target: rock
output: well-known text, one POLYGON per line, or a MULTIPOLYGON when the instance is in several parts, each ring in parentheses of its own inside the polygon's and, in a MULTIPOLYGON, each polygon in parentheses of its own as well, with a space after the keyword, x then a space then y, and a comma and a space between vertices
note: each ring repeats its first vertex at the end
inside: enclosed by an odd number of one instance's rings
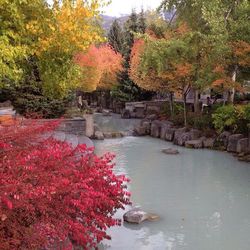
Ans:
POLYGON ((179 154, 179 151, 176 149, 170 148, 166 148, 168 149, 164 149, 163 148, 162 153, 171 155, 175 155, 179 154))
POLYGON ((96 124, 94 124, 94 131, 100 131, 101 130, 99 126, 96 124))
POLYGON ((139 208, 134 208, 124 214, 123 217, 124 221, 128 222, 129 223, 139 224, 147 220, 152 221, 160 219, 158 215, 148 213, 139 208))
POLYGON ((147 131, 146 127, 142 126, 139 126, 135 127, 134 131, 137 137, 138 136, 144 136, 148 134, 147 131))
POLYGON ((249 139, 247 138, 243 138, 239 140, 237 146, 237 150, 236 148, 237 153, 246 153, 250 152, 249 145, 249 139))
POLYGON ((173 141, 175 142, 173 143, 178 145, 179 138, 185 133, 187 132, 187 128, 183 127, 185 128, 180 128, 175 130, 174 137, 173 141))
POLYGON ((196 140, 200 138, 202 136, 202 132, 200 130, 196 129, 191 129, 189 133, 190 133, 192 140, 196 140))
POLYGON ((132 116, 133 118, 142 119, 145 117, 145 112, 144 108, 137 108, 136 107, 135 112, 133 112, 132 116))
POLYGON ((225 149, 227 148, 229 136, 231 135, 231 133, 227 131, 225 131, 221 133, 218 137, 215 142, 215 146, 218 148, 225 149))
POLYGON ((202 136, 202 138, 195 140, 186 141, 185 143, 185 147, 190 148, 199 149, 203 147, 203 143, 204 139, 202 136))
POLYGON ((110 132, 105 132, 103 133, 104 137, 104 138, 108 139, 112 139, 112 133, 110 132))
POLYGON ((228 152, 233 152, 233 153, 237 152, 237 149, 238 141, 244 137, 242 134, 232 134, 234 135, 230 135, 228 138, 228 142, 227 149, 228 152))
POLYGON ((145 128, 146 129, 146 133, 149 135, 151 131, 151 122, 147 120, 143 120, 141 123, 141 126, 145 128))
POLYGON ((95 139, 100 140, 104 140, 104 134, 100 131, 96 131, 94 137, 95 139))
POLYGON ((173 141, 176 129, 174 128, 168 128, 166 129, 165 140, 168 141, 173 141))
POLYGON ((119 132, 104 132, 103 135, 104 133, 104 138, 109 139, 115 138, 119 138, 123 137, 123 133, 119 132))
POLYGON ((108 110, 103 110, 102 112, 103 116, 111 116, 111 112, 108 110))
POLYGON ((129 110, 126 109, 122 111, 124 112, 121 113, 121 118, 124 119, 130 119, 131 118, 131 114, 129 110))
POLYGON ((152 121, 157 120, 158 119, 158 115, 156 114, 149 114, 151 115, 147 115, 146 118, 147 120, 152 121))
POLYGON ((161 139, 165 140, 166 138, 166 133, 169 128, 173 126, 173 123, 171 122, 165 121, 167 122, 163 122, 161 126, 160 137, 161 139))
POLYGON ((152 122, 151 127, 151 136, 157 138, 161 137, 160 136, 161 130, 161 122, 157 120, 156 120, 152 122))
POLYGON ((204 148, 208 148, 212 149, 214 147, 215 139, 216 138, 205 138, 203 141, 203 146, 204 148))
POLYGON ((239 161, 250 162, 250 154, 246 154, 248 155, 241 156, 237 159, 239 159, 239 161))

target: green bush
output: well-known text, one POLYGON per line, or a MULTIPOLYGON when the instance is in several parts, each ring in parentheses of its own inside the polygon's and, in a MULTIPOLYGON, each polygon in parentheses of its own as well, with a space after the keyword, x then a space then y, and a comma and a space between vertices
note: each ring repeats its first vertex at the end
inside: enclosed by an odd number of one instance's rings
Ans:
MULTIPOLYGON (((184 110, 183 105, 178 103, 175 103, 173 104, 174 114, 172 115, 176 116, 183 115, 184 110)), ((163 106, 161 112, 161 114, 167 116, 167 117, 171 117, 171 113, 170 106, 169 102, 166 102, 163 106)))
POLYGON ((16 111, 20 114, 26 116, 34 115, 39 117, 46 118, 57 118, 62 116, 65 112, 68 105, 72 98, 71 94, 68 98, 60 99, 54 99, 44 96, 40 87, 38 84, 27 84, 17 88, 11 91, 10 95, 12 104, 16 111))
POLYGON ((248 131, 248 125, 250 122, 250 104, 246 105, 228 105, 220 107, 214 112, 212 116, 213 120, 213 123, 218 132, 221 132, 225 130, 228 130, 232 132, 242 133, 246 134, 248 131))
POLYGON ((212 129, 214 128, 211 114, 202 114, 188 113, 187 118, 187 123, 190 127, 195 128, 201 130, 212 129))
POLYGON ((66 108, 66 104, 64 100, 52 100, 47 98, 43 96, 37 96, 29 95, 29 98, 24 98, 22 97, 18 98, 12 103, 15 109, 18 113, 23 115, 26 116, 32 114, 36 114, 40 117, 47 118, 54 118, 61 117, 65 112, 66 108))

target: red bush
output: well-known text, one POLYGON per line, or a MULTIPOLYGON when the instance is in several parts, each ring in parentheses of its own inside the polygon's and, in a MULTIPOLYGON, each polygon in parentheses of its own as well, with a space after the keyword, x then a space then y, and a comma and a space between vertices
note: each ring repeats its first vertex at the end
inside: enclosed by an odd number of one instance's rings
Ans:
POLYGON ((117 209, 122 208, 129 203, 129 194, 126 190, 125 182, 128 180, 123 176, 116 176, 113 172, 113 155, 107 154, 100 158, 93 154, 93 149, 87 149, 85 145, 80 145, 74 149, 69 144, 57 141, 49 136, 44 136, 52 131, 57 124, 49 123, 41 125, 37 122, 27 122, 23 124, 18 124, 0 129, 0 249, 21 249, 58 248, 63 243, 62 249, 72 249, 72 244, 81 245, 86 249, 94 247, 103 239, 109 237, 105 232, 107 228, 121 223, 112 218, 117 209))

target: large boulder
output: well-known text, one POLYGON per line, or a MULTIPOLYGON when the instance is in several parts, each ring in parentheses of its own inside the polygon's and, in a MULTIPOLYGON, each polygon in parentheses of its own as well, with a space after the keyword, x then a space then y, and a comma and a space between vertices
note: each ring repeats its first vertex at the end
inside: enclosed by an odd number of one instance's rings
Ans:
POLYGON ((243 138, 239 140, 237 146, 237 150, 236 148, 237 153, 246 153, 250 152, 249 143, 249 139, 247 138, 243 138))
POLYGON ((141 122, 141 126, 145 128, 147 134, 150 134, 151 130, 151 122, 148 120, 144 120, 142 121, 141 122))
POLYGON ((228 152, 233 152, 233 153, 237 152, 237 149, 238 141, 244 137, 242 134, 232 134, 234 135, 230 135, 228 138, 228 142, 227 149, 228 152))
POLYGON ((189 133, 190 133, 192 140, 196 140, 200 138, 202 136, 202 132, 200 130, 196 129, 191 129, 189 133))
POLYGON ((170 155, 175 155, 179 154, 179 151, 176 149, 170 148, 166 148, 168 149, 164 149, 163 148, 162 153, 170 155))
POLYGON ((131 115, 130 110, 125 109, 125 110, 122 111, 121 116, 122 119, 130 119, 131 117, 131 115))
POLYGON ((195 129, 191 129, 188 133, 186 128, 182 128, 175 131, 174 144, 176 144, 180 146, 184 146, 187 141, 196 140, 201 136, 201 131, 195 129))
POLYGON ((134 130, 136 136, 144 136, 148 134, 147 132, 147 128, 143 126, 136 126, 134 130))
POLYGON ((95 139, 100 140, 104 140, 104 134, 100 131, 96 131, 94 137, 95 139))
POLYGON ((226 149, 228 145, 228 141, 229 137, 231 134, 230 132, 226 131, 225 131, 221 133, 218 137, 215 142, 215 147, 221 149, 226 149))
POLYGON ((160 217, 154 214, 151 214, 144 211, 140 208, 134 208, 124 214, 123 217, 124 221, 128 222, 129 223, 139 224, 147 220, 152 221, 160 219, 158 218, 160 217))
POLYGON ((161 137, 160 136, 161 130, 161 125, 162 125, 161 121, 156 120, 152 122, 151 127, 151 136, 157 138, 161 137))
POLYGON ((203 137, 196 140, 192 140, 188 141, 185 142, 185 147, 190 148, 198 149, 203 148, 203 141, 206 139, 203 137))
POLYGON ((206 138, 203 140, 203 144, 204 148, 207 148, 212 149, 214 147, 215 139, 216 138, 206 138))
POLYGON ((164 121, 166 122, 162 122, 161 127, 160 134, 160 138, 164 140, 166 139, 166 133, 169 128, 173 126, 173 123, 168 121, 164 121))
POLYGON ((165 140, 168 141, 173 141, 176 129, 174 128, 167 128, 166 131, 165 136, 165 140))
POLYGON ((174 144, 182 146, 184 145, 184 141, 183 139, 185 138, 187 139, 185 140, 190 140, 192 139, 188 137, 189 138, 186 138, 187 136, 187 133, 188 129, 184 127, 185 128, 180 128, 175 131, 174 138, 174 144))

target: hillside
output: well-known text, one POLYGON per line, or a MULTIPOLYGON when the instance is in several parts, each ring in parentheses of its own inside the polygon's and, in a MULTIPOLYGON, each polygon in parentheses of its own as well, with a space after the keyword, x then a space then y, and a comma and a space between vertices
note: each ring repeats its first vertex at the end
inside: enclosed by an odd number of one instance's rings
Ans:
POLYGON ((116 17, 105 15, 101 15, 103 21, 102 24, 104 30, 108 32, 114 20, 117 19, 120 25, 122 26, 128 19, 129 15, 125 15, 118 18, 116 17))

